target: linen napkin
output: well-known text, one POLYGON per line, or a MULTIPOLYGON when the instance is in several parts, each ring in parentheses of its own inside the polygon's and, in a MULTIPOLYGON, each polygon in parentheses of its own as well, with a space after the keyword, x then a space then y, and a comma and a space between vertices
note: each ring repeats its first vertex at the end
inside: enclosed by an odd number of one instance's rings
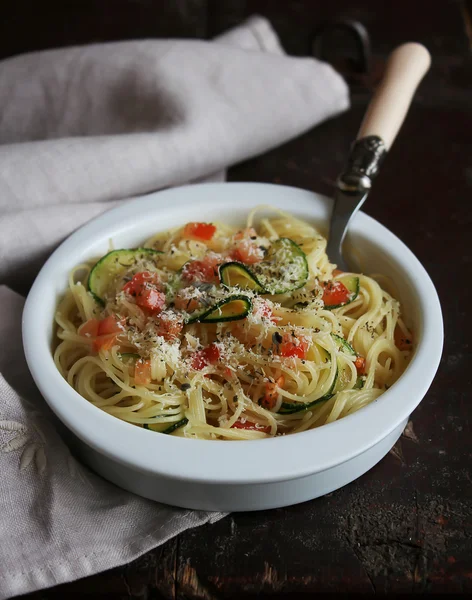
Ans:
POLYGON ((152 40, 104 44, 39 52, 9 59, 0 63, 0 284, 0 387, 0 599, 73 580, 126 563, 188 528, 219 519, 223 514, 178 509, 145 500, 115 487, 76 462, 59 435, 49 411, 30 378, 21 347, 21 315, 24 299, 17 291, 26 292, 42 263, 56 245, 81 224, 125 199, 157 189, 199 180, 223 177, 225 167, 262 152, 297 135, 348 108, 347 88, 341 78, 327 65, 310 58, 286 57, 268 21, 256 16, 214 41, 152 40))

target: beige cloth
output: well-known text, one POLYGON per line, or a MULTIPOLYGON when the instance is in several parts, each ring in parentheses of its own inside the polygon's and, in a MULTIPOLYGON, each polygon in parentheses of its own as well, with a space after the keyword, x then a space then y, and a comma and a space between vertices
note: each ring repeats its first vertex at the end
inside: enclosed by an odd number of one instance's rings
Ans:
MULTIPOLYGON (((221 176, 227 166, 262 152, 293 137, 347 108, 349 100, 344 82, 329 66, 308 58, 287 58, 268 22, 257 16, 213 42, 168 40, 125 42, 47 51, 12 58, 0 63, 0 283, 25 292, 49 252, 78 226, 126 198, 168 186, 221 176)), ((5 286, 0 289, 0 467, 2 475, 0 490, 0 599, 80 578, 127 562, 186 529, 221 518, 222 514, 176 509, 148 501, 116 488, 77 463, 57 433, 27 370, 21 346, 20 323, 23 298, 5 286)))

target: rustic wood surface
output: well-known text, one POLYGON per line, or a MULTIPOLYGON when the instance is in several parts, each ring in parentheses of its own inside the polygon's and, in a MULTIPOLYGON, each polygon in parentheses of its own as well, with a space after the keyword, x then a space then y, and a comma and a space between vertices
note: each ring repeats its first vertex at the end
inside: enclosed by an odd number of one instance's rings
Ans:
POLYGON ((7 56, 22 51, 67 44, 125 38, 170 35, 210 37, 255 12, 269 16, 291 53, 308 54, 314 29, 324 22, 341 16, 361 20, 372 36, 374 74, 352 88, 352 110, 282 147, 231 169, 228 179, 275 182, 329 193, 356 131, 389 49, 403 41, 416 40, 425 43, 433 54, 433 68, 422 85, 401 134, 392 149, 364 210, 387 226, 409 246, 426 267, 438 289, 444 312, 446 339, 440 370, 424 401, 414 413, 406 431, 391 453, 361 479, 323 498, 285 509, 232 515, 217 523, 187 532, 128 565, 80 581, 23 597, 31 600, 88 599, 205 599, 261 597, 284 598, 319 592, 382 593, 453 592, 464 595, 472 591, 472 453, 470 413, 470 326, 466 315, 470 305, 470 252, 472 177, 472 78, 469 36, 472 28, 466 2, 356 1, 221 0, 166 2, 155 0, 129 0, 33 3, 20 0, 2 5, 0 56, 7 56))

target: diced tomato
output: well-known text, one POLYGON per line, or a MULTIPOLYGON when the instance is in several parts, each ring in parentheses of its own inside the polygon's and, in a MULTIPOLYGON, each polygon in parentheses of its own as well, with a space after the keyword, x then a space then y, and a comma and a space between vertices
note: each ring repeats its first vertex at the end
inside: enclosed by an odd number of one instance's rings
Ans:
POLYGON ((165 306, 166 302, 166 297, 164 293, 156 290, 157 289, 148 289, 144 288, 136 294, 136 304, 152 313, 153 314, 157 314, 161 312, 165 306))
POLYGON ((165 294, 160 290, 161 286, 158 274, 145 271, 136 274, 124 287, 124 291, 136 298, 136 304, 154 314, 160 313, 164 308, 166 300, 165 294))
POLYGON ((281 343, 278 350, 278 354, 284 357, 293 357, 303 359, 305 358, 308 350, 309 345, 307 340, 303 338, 298 338, 290 334, 285 334, 281 343))
POLYGON ((349 300, 350 293, 348 289, 342 282, 336 280, 334 281, 329 281, 324 283, 323 301, 325 305, 329 306, 334 305, 343 304, 349 300))
POLYGON ((278 395, 278 389, 282 387, 285 383, 285 379, 282 374, 275 382, 267 382, 265 385, 265 393, 261 403, 263 407, 268 410, 272 410, 276 403, 278 395))
POLYGON ((160 289, 161 286, 159 276, 157 273, 153 273, 148 271, 144 271, 138 273, 134 275, 131 281, 124 286, 123 290, 133 296, 139 293, 144 287, 149 288, 160 289))
POLYGON ((189 282, 198 282, 207 283, 216 282, 219 280, 218 275, 218 264, 223 261, 217 254, 209 254, 204 259, 200 260, 191 261, 185 264, 182 269, 182 277, 189 282))
POLYGON ((108 350, 117 344, 117 337, 121 332, 122 334, 125 323, 125 319, 118 320, 114 314, 98 321, 96 336, 93 346, 95 351, 104 350, 108 350))
POLYGON ((118 320, 113 314, 103 319, 99 322, 97 335, 99 336, 111 334, 117 334, 123 332, 124 320, 118 320))
POLYGON ((257 233, 254 228, 250 227, 239 231, 233 236, 233 240, 237 242, 230 254, 230 257, 234 260, 248 265, 255 264, 262 261, 264 257, 264 251, 257 243, 257 233))
POLYGON ((233 374, 233 372, 229 367, 225 367, 224 372, 226 378, 228 379, 232 378, 233 374))
POLYGON ((184 325, 183 322, 183 318, 179 315, 175 313, 168 311, 170 312, 163 312, 160 314, 157 326, 157 331, 158 335, 162 336, 166 341, 171 341, 178 337, 182 330, 184 325))
POLYGON ((284 357, 294 357, 304 359, 306 355, 306 351, 307 349, 306 345, 302 344, 298 345, 298 346, 291 342, 286 342, 281 344, 280 351, 280 355, 284 357))
POLYGON ((409 350, 412 348, 413 340, 412 336, 410 332, 405 333, 397 324, 394 331, 394 338, 395 344, 399 350, 403 351, 405 350, 409 350))
POLYGON ((136 361, 134 378, 137 385, 148 385, 151 381, 151 364, 150 360, 140 359, 136 361))
POLYGON ((216 363, 220 357, 220 352, 218 348, 215 344, 211 344, 211 345, 203 349, 198 351, 193 355, 192 364, 192 368, 196 370, 200 370, 207 366, 207 365, 216 363))
POLYGON ((78 330, 79 335, 90 338, 96 337, 98 334, 98 329, 100 323, 98 319, 92 318, 80 326, 78 330))
POLYGON ((241 262, 248 265, 255 264, 262 261, 264 257, 264 252, 258 245, 254 243, 249 240, 243 239, 238 244, 230 253, 231 258, 236 261, 241 262))
POLYGON ((258 426, 254 423, 246 420, 243 422, 242 420, 238 420, 233 424, 232 428, 251 430, 259 431, 262 432, 266 433, 270 433, 272 427, 268 426, 262 427, 258 426))
POLYGON ((96 352, 103 350, 109 350, 115 345, 117 345, 117 334, 108 334, 106 335, 102 335, 97 337, 94 341, 93 347, 96 352))
POLYGON ((365 358, 361 356, 357 356, 357 357, 354 364, 356 368, 359 375, 363 375, 365 374, 366 364, 366 360, 365 358))
POLYGON ((195 298, 188 298, 186 293, 182 291, 175 296, 174 301, 174 305, 176 309, 180 310, 184 310, 187 312, 191 312, 197 309, 200 305, 199 301, 195 298))
POLYGON ((190 239, 208 241, 212 239, 216 231, 216 227, 212 224, 208 223, 196 222, 192 222, 187 224, 184 228, 183 233, 183 238, 190 239))

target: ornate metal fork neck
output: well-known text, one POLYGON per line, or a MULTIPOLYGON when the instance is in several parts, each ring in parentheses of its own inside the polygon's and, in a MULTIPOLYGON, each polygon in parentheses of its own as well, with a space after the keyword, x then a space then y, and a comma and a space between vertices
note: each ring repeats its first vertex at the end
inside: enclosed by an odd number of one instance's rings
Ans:
POLYGON ((384 141, 378 136, 372 135, 356 140, 351 149, 345 170, 340 175, 337 182, 338 188, 344 192, 364 192, 370 190, 372 183, 378 172, 387 152, 384 141))
POLYGON ((342 244, 350 221, 362 205, 367 197, 375 177, 386 154, 385 144, 380 137, 372 135, 357 140, 352 147, 345 170, 341 174, 338 179, 334 206, 331 218, 330 233, 327 250, 330 260, 344 270, 348 270, 348 267, 342 256, 342 244))

